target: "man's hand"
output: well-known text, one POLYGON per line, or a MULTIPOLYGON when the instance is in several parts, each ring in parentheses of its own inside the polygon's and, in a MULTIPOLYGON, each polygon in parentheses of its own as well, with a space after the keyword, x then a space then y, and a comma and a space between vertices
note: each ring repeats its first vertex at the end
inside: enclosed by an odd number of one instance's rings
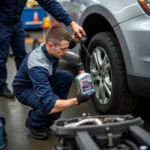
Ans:
POLYGON ((95 92, 89 95, 85 94, 87 95, 79 94, 77 94, 77 98, 78 104, 80 104, 84 102, 86 102, 90 99, 95 95, 95 92))
POLYGON ((82 27, 77 24, 76 22, 72 21, 70 25, 75 35, 76 33, 80 39, 82 36, 86 36, 86 34, 82 27))
POLYGON ((72 36, 72 38, 75 42, 76 43, 80 43, 80 39, 76 36, 75 35, 74 33, 72 36))

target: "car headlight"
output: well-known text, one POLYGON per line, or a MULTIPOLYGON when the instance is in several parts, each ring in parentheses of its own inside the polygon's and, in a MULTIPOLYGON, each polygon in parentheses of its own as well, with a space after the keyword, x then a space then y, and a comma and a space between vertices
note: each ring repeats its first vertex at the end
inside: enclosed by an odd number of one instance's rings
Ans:
POLYGON ((139 0, 139 2, 144 10, 149 13, 150 13, 150 0, 139 0))

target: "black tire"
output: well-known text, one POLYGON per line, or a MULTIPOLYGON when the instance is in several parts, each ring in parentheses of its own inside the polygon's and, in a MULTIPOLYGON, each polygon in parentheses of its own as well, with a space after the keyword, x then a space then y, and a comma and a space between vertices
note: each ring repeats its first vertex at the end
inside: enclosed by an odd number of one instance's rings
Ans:
MULTIPOLYGON (((135 106, 137 99, 136 97, 132 96, 132 95, 129 90, 126 79, 126 71, 123 58, 122 56, 121 49, 118 43, 118 42, 114 36, 113 33, 109 32, 103 32, 95 35, 90 42, 88 46, 88 50, 91 55, 92 55, 93 50, 97 47, 101 46, 107 55, 109 60, 111 71, 112 87, 111 96, 109 101, 108 104, 105 105, 101 104, 97 98, 94 98, 93 101, 96 107, 101 114, 124 114, 131 113, 135 106)), ((88 56, 86 56, 86 68, 89 73, 90 71, 90 60, 88 56)))

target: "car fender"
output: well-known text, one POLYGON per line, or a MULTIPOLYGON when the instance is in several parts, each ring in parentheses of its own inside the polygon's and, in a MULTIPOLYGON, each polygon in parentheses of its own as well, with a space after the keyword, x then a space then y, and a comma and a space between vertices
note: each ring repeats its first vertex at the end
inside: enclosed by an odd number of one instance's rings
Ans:
POLYGON ((145 13, 144 12, 141 8, 137 0, 127 0, 124 2, 120 2, 120 0, 117 0, 109 1, 109 4, 108 1, 104 0, 98 1, 100 0, 87 0, 87 1, 82 4, 81 3, 80 10, 81 15, 80 17, 79 24, 83 25, 84 21, 90 14, 95 13, 99 14, 106 18, 108 20, 112 27, 116 25, 131 19, 141 15, 145 13))

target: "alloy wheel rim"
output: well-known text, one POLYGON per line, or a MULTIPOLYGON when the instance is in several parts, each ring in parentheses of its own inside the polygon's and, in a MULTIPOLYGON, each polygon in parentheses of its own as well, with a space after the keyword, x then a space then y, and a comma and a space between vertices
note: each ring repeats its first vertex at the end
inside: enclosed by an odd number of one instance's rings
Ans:
POLYGON ((92 58, 94 62, 90 61, 90 72, 92 76, 95 90, 96 91, 96 95, 100 104, 105 105, 107 105, 109 102, 111 98, 112 92, 112 75, 110 62, 108 57, 106 53, 102 47, 96 47, 92 53, 92 58))

